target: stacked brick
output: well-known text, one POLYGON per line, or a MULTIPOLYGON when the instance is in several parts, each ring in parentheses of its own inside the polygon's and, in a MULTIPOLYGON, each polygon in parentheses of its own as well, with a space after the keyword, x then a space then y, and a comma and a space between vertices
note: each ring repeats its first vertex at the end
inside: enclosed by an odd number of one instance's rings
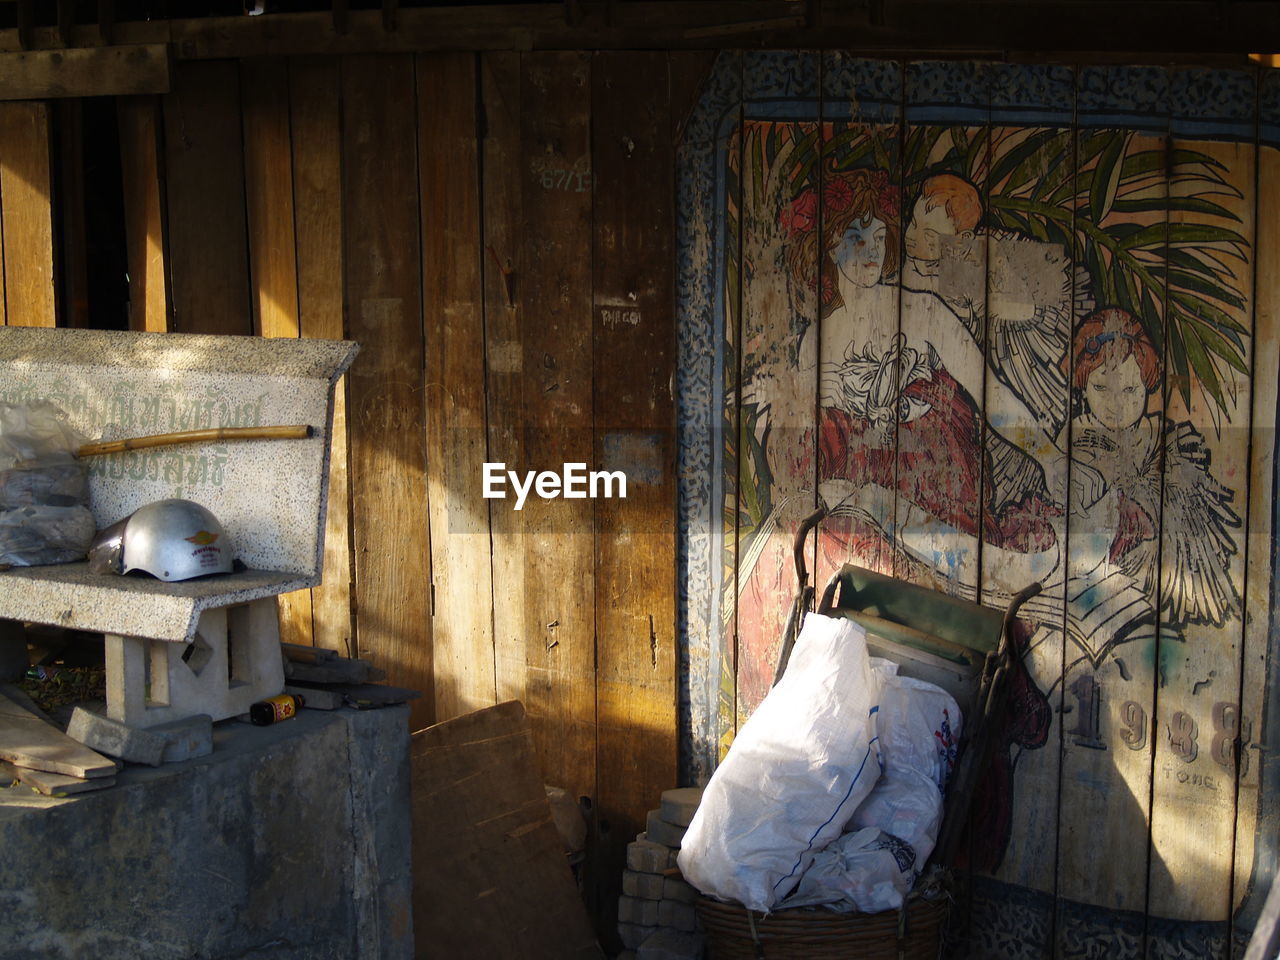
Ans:
POLYGON ((701 798, 701 788, 680 788, 663 791, 660 808, 649 812, 645 830, 627 848, 627 867, 623 875, 623 894, 619 900, 619 933, 626 949, 617 960, 701 960, 705 942, 693 907, 698 892, 681 878, 676 861, 682 839, 701 798))

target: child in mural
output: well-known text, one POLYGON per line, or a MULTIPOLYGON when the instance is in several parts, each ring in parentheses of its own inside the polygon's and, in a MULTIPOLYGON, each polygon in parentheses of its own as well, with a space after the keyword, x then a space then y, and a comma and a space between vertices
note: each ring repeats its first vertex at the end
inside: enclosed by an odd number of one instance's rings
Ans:
POLYGON ((1241 525, 1230 504, 1235 495, 1210 474, 1211 458, 1203 437, 1190 422, 1167 422, 1159 408, 1160 359, 1143 325, 1122 309, 1104 307, 1085 318, 1074 336, 1070 373, 1073 392, 1071 501, 1073 564, 1079 572, 1068 584, 1069 633, 1096 667, 1114 644, 1149 634, 1155 613, 1148 598, 1160 596, 1161 617, 1167 632, 1191 623, 1219 626, 1238 613, 1240 599, 1229 574, 1228 561, 1237 549, 1231 530, 1241 525), (1162 570, 1160 533, 1166 543, 1162 570))
POLYGON ((1067 388, 1060 364, 1067 354, 1072 317, 1092 309, 1086 276, 1073 273, 1066 251, 1058 244, 1045 243, 1004 230, 987 230, 980 227, 984 210, 979 190, 967 180, 954 174, 937 174, 925 180, 904 234, 905 256, 903 288, 936 296, 953 312, 975 344, 990 340, 985 360, 996 379, 1022 406, 1021 416, 1050 436, 1056 436, 1066 421, 1067 388))

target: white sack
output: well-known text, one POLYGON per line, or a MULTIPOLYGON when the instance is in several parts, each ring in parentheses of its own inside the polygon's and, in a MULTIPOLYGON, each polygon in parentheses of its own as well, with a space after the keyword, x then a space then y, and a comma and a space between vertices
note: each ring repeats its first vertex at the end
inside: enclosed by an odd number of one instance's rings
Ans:
POLYGON ((842 835, 818 853, 794 894, 778 906, 785 908, 822 904, 842 912, 859 911, 869 913, 899 909, 914 883, 918 865, 914 851, 907 843, 874 827, 869 827, 842 835))
POLYGON ((920 680, 897 676, 895 664, 877 660, 874 665, 882 680, 881 708, 878 714, 878 727, 885 774, 852 818, 850 829, 874 827, 909 844, 914 849, 917 868, 921 869, 934 849, 943 814, 943 794, 954 764, 961 723, 960 710, 953 697, 938 686, 920 680))
POLYGON ((765 912, 793 889, 818 850, 840 835, 850 817, 872 789, 881 772, 874 717, 879 697, 879 677, 870 667, 863 628, 849 620, 808 614, 784 675, 738 733, 726 757, 713 774, 682 844, 677 863, 685 879, 704 893, 765 912))

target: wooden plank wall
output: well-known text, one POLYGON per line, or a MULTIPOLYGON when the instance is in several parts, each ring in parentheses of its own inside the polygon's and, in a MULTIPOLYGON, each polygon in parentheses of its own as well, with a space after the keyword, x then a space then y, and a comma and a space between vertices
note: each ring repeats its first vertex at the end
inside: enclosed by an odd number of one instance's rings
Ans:
POLYGON ((362 351, 337 391, 323 585, 280 600, 284 638, 370 658, 396 684, 423 691, 411 708, 414 729, 512 697, 526 702, 546 780, 589 800, 597 833, 587 889, 610 939, 625 847, 676 777, 674 446, 674 132, 709 61, 705 55, 497 53, 260 59, 179 64, 170 95, 118 100, 133 329, 354 339, 362 351), (491 460, 521 472, 577 463, 628 473, 627 500, 530 500, 523 509, 482 497, 482 465, 491 460))
POLYGON ((1275 545, 1271 516, 1275 408, 1274 287, 1274 146, 1258 132, 1279 109, 1274 78, 1248 70, 823 60, 815 95, 808 50, 724 58, 708 89, 743 90, 705 103, 730 143, 698 175, 717 185, 711 222, 741 245, 708 257, 700 228, 682 236, 681 266, 724 295, 716 334, 742 351, 712 371, 742 429, 718 442, 736 534, 723 579, 738 589, 703 592, 733 629, 716 655, 731 672, 730 696, 696 702, 731 730, 759 701, 795 582, 776 541, 789 503, 817 496, 833 512, 816 561, 826 570, 847 557, 998 608, 1028 582, 1044 583, 1017 636, 1026 668, 1009 677, 1011 704, 969 828, 968 957, 1234 957, 1249 933, 1247 906, 1270 881, 1265 850, 1274 826, 1260 797, 1273 625, 1265 614, 1275 545), (804 431, 819 435, 815 473, 796 473, 814 462, 804 431))

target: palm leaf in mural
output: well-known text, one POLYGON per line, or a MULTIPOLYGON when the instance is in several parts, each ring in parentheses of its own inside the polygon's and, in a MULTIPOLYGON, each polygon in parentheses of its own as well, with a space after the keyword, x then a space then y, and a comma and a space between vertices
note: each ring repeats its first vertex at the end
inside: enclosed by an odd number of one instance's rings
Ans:
POLYGON ((1168 331, 1168 355, 1183 402, 1190 406, 1194 381, 1222 414, 1228 407, 1229 369, 1246 374, 1245 328, 1229 311, 1246 306, 1234 269, 1248 260, 1246 239, 1230 225, 1239 219, 1216 198, 1240 195, 1222 177, 1223 164, 1194 150, 1132 150, 1133 132, 1106 130, 1084 134, 1076 145, 1069 134, 1053 131, 1029 138, 992 163, 988 223, 1069 245, 1074 257, 1089 270, 1097 301, 1121 307, 1142 318, 1157 349, 1162 349, 1168 331), (1052 177, 1034 177, 1029 170, 1053 171, 1052 177))
POLYGON ((982 177, 988 159, 988 132, 971 137, 956 128, 916 127, 904 138, 904 168, 912 172, 905 185, 908 197, 919 183, 938 173, 953 172, 988 187, 987 225, 1065 246, 1090 275, 1097 302, 1119 306, 1142 318, 1157 349, 1163 349, 1168 330, 1168 355, 1183 402, 1190 405, 1195 382, 1221 414, 1229 407, 1230 370, 1246 373, 1245 327, 1229 312, 1246 304, 1235 273, 1248 260, 1247 240, 1231 225, 1240 221, 1218 198, 1241 196, 1223 177, 1224 164, 1191 148, 1133 150, 1134 132, 1119 130, 1091 131, 1077 138, 1068 130, 1043 130, 990 143, 990 171, 982 177))

